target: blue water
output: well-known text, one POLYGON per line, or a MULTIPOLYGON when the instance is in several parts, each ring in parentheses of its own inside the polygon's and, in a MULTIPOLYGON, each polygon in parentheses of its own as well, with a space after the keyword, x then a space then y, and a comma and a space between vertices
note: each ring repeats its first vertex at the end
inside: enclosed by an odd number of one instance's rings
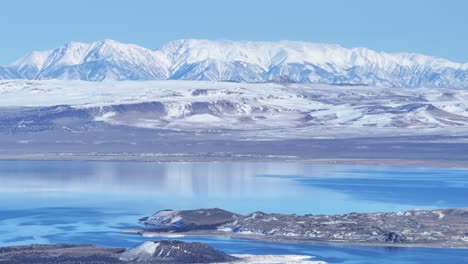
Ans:
MULTIPOLYGON (((138 227, 137 220, 158 210, 167 208, 184 209, 218 207, 242 213, 258 211, 305 214, 310 213, 331 214, 357 212, 390 211, 423 208, 468 207, 468 170, 412 167, 322 165, 287 163, 164 163, 0 161, 0 246, 37 243, 75 243, 130 247, 145 239, 138 236, 121 233, 122 229, 138 227)), ((204 242, 229 253, 272 254, 302 254, 315 256, 330 263, 468 263, 468 250, 450 249, 359 247, 320 245, 303 245, 279 243, 269 243, 213 237, 193 237, 183 239, 204 242)))

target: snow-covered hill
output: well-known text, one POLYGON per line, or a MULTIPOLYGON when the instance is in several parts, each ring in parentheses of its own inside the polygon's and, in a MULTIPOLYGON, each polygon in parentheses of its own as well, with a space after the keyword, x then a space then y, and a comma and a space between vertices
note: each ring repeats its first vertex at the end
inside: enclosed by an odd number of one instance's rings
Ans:
POLYGON ((156 51, 134 45, 120 43, 111 39, 88 44, 72 42, 52 50, 31 53, 4 67, 0 67, 0 79, 51 79, 100 81, 107 80, 202 80, 248 82, 288 82, 338 84, 361 84, 386 87, 427 87, 468 88, 468 64, 455 63, 444 59, 409 53, 398 53, 392 54, 361 48, 346 48, 336 45, 319 44, 289 41, 269 42, 190 40, 181 40, 170 42, 156 51))
POLYGON ((46 80, 38 81, 15 80, 0 82, 0 106, 3 112, 0 116, 0 128, 30 131, 40 129, 49 129, 54 123, 63 124, 65 120, 78 119, 88 122, 130 127, 182 131, 240 131, 257 133, 261 130, 263 136, 270 134, 288 137, 321 136, 336 133, 340 134, 353 133, 369 135, 374 134, 417 133, 430 132, 435 130, 448 132, 457 130, 468 131, 468 90, 444 89, 414 89, 408 88, 394 89, 360 86, 348 87, 311 84, 255 84, 224 82, 190 81, 116 81, 98 82, 46 80))

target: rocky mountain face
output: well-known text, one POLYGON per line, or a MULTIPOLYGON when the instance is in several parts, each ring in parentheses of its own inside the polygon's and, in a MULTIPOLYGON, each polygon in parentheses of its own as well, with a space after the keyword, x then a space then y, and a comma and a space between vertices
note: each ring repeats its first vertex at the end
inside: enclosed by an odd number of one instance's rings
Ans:
POLYGON ((173 41, 156 50, 147 49, 136 45, 120 43, 112 39, 91 43, 69 43, 48 51, 33 52, 4 67, 0 67, 0 79, 52 79, 97 81, 110 80, 199 80, 245 82, 316 83, 350 85, 357 84, 387 87, 427 87, 468 88, 468 64, 455 63, 444 59, 409 53, 397 53, 393 54, 375 51, 364 48, 346 48, 334 45, 287 41, 269 42, 189 40, 173 41))

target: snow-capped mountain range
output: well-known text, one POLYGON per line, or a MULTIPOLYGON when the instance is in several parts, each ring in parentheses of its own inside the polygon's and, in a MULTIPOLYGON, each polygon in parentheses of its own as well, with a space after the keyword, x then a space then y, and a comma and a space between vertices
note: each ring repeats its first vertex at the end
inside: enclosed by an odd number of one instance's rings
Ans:
POLYGON ((364 48, 345 48, 338 45, 334 45, 287 41, 268 42, 191 40, 172 41, 156 51, 131 44, 126 44, 111 40, 88 43, 71 42, 52 50, 32 52, 10 64, 0 68, 0 79, 51 79, 96 81, 111 80, 196 80, 250 82, 286 82, 340 84, 356 84, 386 87, 427 87, 468 88, 468 63, 462 64, 449 61, 445 59, 410 53, 389 53, 379 52, 364 48))

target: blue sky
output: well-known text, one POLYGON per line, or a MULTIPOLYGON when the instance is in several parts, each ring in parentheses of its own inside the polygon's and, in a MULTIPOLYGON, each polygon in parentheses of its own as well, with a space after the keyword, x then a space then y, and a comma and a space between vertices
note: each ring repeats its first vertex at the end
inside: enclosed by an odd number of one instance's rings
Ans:
POLYGON ((297 40, 339 44, 345 47, 367 47, 372 49, 390 52, 408 51, 442 57, 459 62, 468 62, 468 0, 324 0, 320 1, 306 0, 223 0, 168 0, 164 1, 148 0, 79 0, 75 1, 43 0, 10 0, 1 2, 0 12, 1 34, 0 64, 5 64, 30 51, 54 48, 69 41, 78 41, 89 42, 109 38, 124 42, 133 43, 154 49, 171 40, 186 38, 228 39, 237 40, 297 40))

